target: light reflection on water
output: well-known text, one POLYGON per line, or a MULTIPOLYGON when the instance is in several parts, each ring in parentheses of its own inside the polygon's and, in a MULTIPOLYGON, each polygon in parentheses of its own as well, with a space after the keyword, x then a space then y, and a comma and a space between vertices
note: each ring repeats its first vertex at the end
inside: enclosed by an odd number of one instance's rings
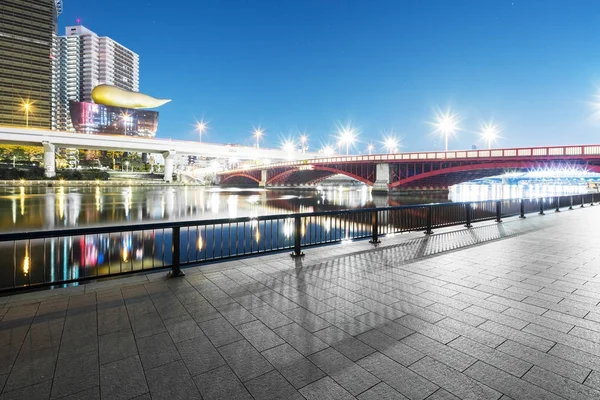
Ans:
POLYGON ((415 197, 408 196, 392 197, 372 195, 368 187, 331 187, 320 190, 293 190, 227 189, 195 187, 139 187, 135 186, 115 187, 106 186, 74 187, 63 186, 53 187, 20 186, 16 187, 0 187, 0 232, 63 228, 157 221, 180 220, 197 220, 244 217, 255 217, 266 215, 335 210, 350 208, 411 204, 447 201, 445 194, 415 197))
POLYGON ((449 199, 454 202, 497 200, 525 198, 544 198, 575 194, 582 194, 589 193, 586 182, 559 184, 552 184, 540 182, 532 182, 530 183, 513 184, 493 183, 467 183, 451 186, 449 192, 449 199))

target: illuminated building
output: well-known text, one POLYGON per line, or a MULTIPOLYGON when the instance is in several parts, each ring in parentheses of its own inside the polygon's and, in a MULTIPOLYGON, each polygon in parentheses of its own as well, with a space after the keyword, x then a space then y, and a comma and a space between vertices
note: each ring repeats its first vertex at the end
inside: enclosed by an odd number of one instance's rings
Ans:
POLYGON ((58 101, 56 105, 56 112, 58 121, 57 129, 66 131, 75 130, 71 123, 69 102, 92 102, 92 91, 96 86, 104 84, 135 92, 139 91, 139 55, 108 37, 101 37, 85 27, 79 25, 66 27, 65 36, 57 37, 57 57, 59 61, 59 67, 57 72, 58 86, 58 101))
POLYGON ((48 129, 52 128, 53 76, 53 48, 56 32, 57 16, 62 9, 62 0, 0 0, 0 126, 26 126, 26 120, 21 107, 24 101, 31 105, 32 109, 27 108, 27 126, 48 129))
POLYGON ((87 102, 75 102, 71 101, 69 105, 72 124, 76 132, 90 134, 108 134, 146 137, 153 138, 156 133, 158 125, 158 112, 154 111, 139 109, 128 109, 87 102))

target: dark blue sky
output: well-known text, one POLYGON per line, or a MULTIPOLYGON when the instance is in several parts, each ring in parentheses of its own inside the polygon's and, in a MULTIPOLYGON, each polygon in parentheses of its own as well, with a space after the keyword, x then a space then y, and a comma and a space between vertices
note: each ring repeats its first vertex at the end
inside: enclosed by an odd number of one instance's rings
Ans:
POLYGON ((309 134, 311 150, 332 139, 337 121, 351 121, 362 129, 358 150, 364 151, 367 142, 379 143, 384 133, 393 129, 403 140, 403 151, 442 149, 443 142, 430 125, 436 105, 461 113, 463 130, 450 142, 450 148, 466 148, 479 141, 476 133, 482 123, 493 118, 503 129, 500 147, 600 142, 600 122, 593 120, 591 103, 600 84, 600 2, 596 0, 277 0, 169 0, 106 0, 100 1, 64 0, 64 11, 60 18, 60 34, 79 17, 83 25, 103 36, 109 36, 140 54, 140 90, 153 96, 173 98, 172 102, 160 108, 159 138, 197 139, 193 126, 196 119, 211 120, 205 141, 249 144, 253 124, 266 128, 265 146, 278 146, 280 139, 304 130, 309 134))

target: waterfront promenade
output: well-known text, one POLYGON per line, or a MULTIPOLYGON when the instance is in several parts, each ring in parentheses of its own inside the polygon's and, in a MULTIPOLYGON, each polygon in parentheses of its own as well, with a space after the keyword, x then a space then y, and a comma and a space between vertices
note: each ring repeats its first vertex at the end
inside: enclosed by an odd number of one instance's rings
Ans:
POLYGON ((0 297, 0 399, 273 399, 501 399, 600 399, 600 241, 597 234, 600 223, 600 206, 525 218, 509 218, 499 225, 490 221, 471 228, 437 230, 432 237, 417 233, 384 238, 376 249, 366 241, 307 249, 305 258, 292 260, 286 252, 185 269, 186 277, 166 281, 164 271, 58 289, 0 297))

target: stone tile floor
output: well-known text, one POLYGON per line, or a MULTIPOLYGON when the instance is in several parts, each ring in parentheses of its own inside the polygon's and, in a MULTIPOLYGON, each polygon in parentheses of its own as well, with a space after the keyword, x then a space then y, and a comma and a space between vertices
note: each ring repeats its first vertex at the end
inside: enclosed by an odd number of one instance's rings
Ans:
POLYGON ((166 280, 163 272, 102 281, 73 287, 0 297, 0 399, 305 399, 578 399, 600 399, 600 206, 525 218, 509 218, 501 224, 485 223, 470 229, 443 229, 428 237, 418 233, 385 238, 377 249, 365 241, 310 249, 304 259, 293 260, 285 253, 187 268, 185 278, 166 280))

